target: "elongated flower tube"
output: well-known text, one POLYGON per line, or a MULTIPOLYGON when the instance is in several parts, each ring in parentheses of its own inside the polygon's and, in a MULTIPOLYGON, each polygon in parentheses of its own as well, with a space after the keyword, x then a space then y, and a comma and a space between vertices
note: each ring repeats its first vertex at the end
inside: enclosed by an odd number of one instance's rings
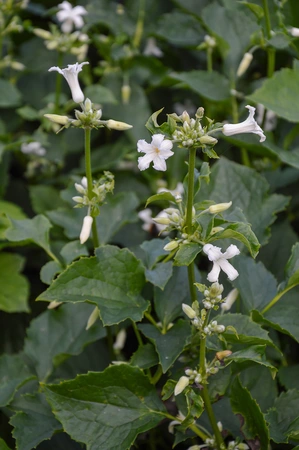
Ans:
POLYGON ((260 137, 260 142, 261 142, 265 141, 266 137, 263 132, 261 128, 257 123, 254 118, 255 110, 255 108, 249 105, 245 106, 249 111, 249 115, 247 119, 244 121, 240 123, 236 124, 225 124, 222 131, 224 135, 229 136, 237 134, 250 133, 258 134, 260 137))
POLYGON ((51 67, 48 71, 56 71, 63 75, 67 82, 71 90, 73 101, 76 103, 82 103, 84 100, 84 95, 79 84, 78 77, 79 72, 82 71, 82 66, 86 64, 89 64, 89 62, 84 62, 80 63, 77 63, 72 65, 68 65, 68 67, 64 69, 60 69, 59 67, 55 66, 51 67))
POLYGON ((80 235, 80 243, 83 244, 87 241, 90 235, 93 221, 93 218, 90 216, 88 215, 84 217, 83 222, 83 223, 80 235))
POLYGON ((189 384, 189 378, 185 376, 182 376, 177 383, 174 390, 174 395, 176 396, 180 394, 189 384))

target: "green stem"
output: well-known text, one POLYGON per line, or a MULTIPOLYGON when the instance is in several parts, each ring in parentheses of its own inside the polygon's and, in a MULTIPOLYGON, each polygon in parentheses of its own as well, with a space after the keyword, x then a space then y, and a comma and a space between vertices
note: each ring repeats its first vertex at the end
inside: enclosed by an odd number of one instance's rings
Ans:
POLYGON ((261 314, 263 314, 269 310, 271 308, 279 301, 282 296, 286 294, 289 290, 290 290, 295 286, 291 286, 278 293, 268 304, 261 312, 261 314))
POLYGON ((158 329, 161 331, 161 330, 158 326, 156 322, 153 317, 152 317, 150 313, 146 312, 145 312, 144 316, 158 329))
MULTIPOLYGON (((267 50, 268 63, 267 70, 267 77, 270 78, 273 76, 275 69, 275 49, 272 47, 268 47, 267 50)), ((271 24, 269 8, 268 4, 268 0, 263 0, 263 7, 265 19, 266 36, 269 41, 271 38, 271 24)))
MULTIPOLYGON (((86 127, 85 130, 85 166, 87 182, 88 190, 88 196, 89 200, 91 200, 93 196, 92 186, 93 186, 92 178, 91 161, 91 150, 90 146, 91 132, 90 128, 86 127)), ((99 241, 96 223, 96 219, 94 218, 92 225, 92 232, 93 236, 94 248, 99 247, 99 241)))
POLYGON ((189 424, 189 429, 193 431, 196 434, 204 441, 210 437, 201 430, 194 424, 190 425, 189 424))
MULTIPOLYGON (((233 123, 238 123, 239 119, 238 104, 235 95, 232 95, 231 98, 232 113, 233 123)), ((241 154, 242 164, 248 167, 251 167, 250 161, 247 150, 245 148, 241 148, 241 154)), ((235 89, 235 82, 232 82, 232 84, 231 88, 234 89, 235 89)))
POLYGON ((154 374, 152 378, 151 383, 155 385, 159 380, 163 374, 162 367, 159 365, 157 370, 155 374, 154 374))
POLYGON ((139 48, 143 32, 145 13, 145 0, 140 0, 139 5, 139 10, 137 23, 133 40, 133 47, 137 49, 139 48))
POLYGON ((207 53, 207 70, 208 72, 212 72, 213 70, 213 62, 212 55, 213 51, 211 47, 208 47, 207 50, 206 55, 207 53))
MULTIPOLYGON (((60 112, 60 98, 61 92, 62 78, 60 74, 58 72, 56 75, 56 79, 55 98, 55 113, 59 114, 60 112)), ((63 54, 64 53, 60 52, 58 54, 58 59, 57 63, 58 67, 61 67, 63 63, 63 54)))
POLYGON ((265 19, 266 31, 267 40, 271 38, 271 25, 269 9, 268 4, 268 0, 263 0, 263 7, 265 19))
MULTIPOLYGON (((207 386, 204 382, 201 393, 204 403, 206 411, 214 433, 217 445, 217 450, 221 450, 226 447, 224 447, 223 439, 221 434, 218 428, 215 416, 212 407, 207 386)), ((199 362, 200 364, 200 372, 204 380, 206 376, 206 338, 202 338, 200 344, 200 358, 199 362)), ((203 327, 204 328, 208 322, 209 314, 207 314, 203 327)))
POLYGON ((106 333, 108 348, 109 353, 111 361, 115 360, 115 354, 113 346, 113 338, 111 330, 112 329, 108 326, 106 326, 106 333))
MULTIPOLYGON (((189 156, 188 179, 188 190, 187 201, 186 222, 187 232, 190 236, 192 233, 192 224, 194 193, 194 174, 196 158, 196 148, 191 148, 189 151, 189 156)), ((192 302, 197 300, 197 296, 196 287, 194 286, 195 280, 194 265, 193 261, 188 267, 188 272, 189 288, 191 296, 192 302)))
POLYGON ((139 345, 142 346, 143 346, 143 343, 141 335, 139 331, 135 322, 133 320, 132 323, 133 329, 139 345))
POLYGON ((62 264, 60 261, 53 252, 49 249, 50 250, 46 250, 47 254, 58 264, 61 266, 62 264))
POLYGON ((178 249, 177 248, 173 250, 163 259, 163 261, 161 262, 165 263, 171 260, 173 256, 174 256, 178 249))

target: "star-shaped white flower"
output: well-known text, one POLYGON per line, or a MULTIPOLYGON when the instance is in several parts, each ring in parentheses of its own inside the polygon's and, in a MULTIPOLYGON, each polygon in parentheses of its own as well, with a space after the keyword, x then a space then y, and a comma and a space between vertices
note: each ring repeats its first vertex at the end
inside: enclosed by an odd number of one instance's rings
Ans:
POLYGON ((77 6, 73 7, 68 1, 64 1, 57 7, 61 10, 57 12, 56 16, 58 20, 61 24, 61 30, 65 33, 70 33, 73 29, 73 27, 80 29, 83 27, 84 23, 82 16, 88 13, 85 8, 81 6, 77 6))
POLYGON ((260 142, 261 142, 265 141, 266 137, 263 132, 261 128, 257 123, 254 118, 255 110, 255 108, 249 105, 245 106, 249 111, 249 115, 247 119, 244 121, 240 123, 236 124, 225 124, 222 131, 224 135, 229 136, 237 134, 246 133, 251 133, 258 134, 260 137, 260 142))
POLYGON ((219 277, 220 271, 223 270, 227 275, 229 280, 232 281, 238 277, 239 273, 227 260, 239 254, 240 252, 236 245, 231 245, 227 248, 226 252, 222 253, 221 248, 211 244, 207 244, 203 246, 203 250, 206 254, 209 260, 213 262, 213 267, 207 277, 208 281, 213 282, 217 282, 219 277))
POLYGON ((143 140, 139 140, 137 143, 137 148, 138 152, 142 152, 146 154, 138 159, 138 168, 142 171, 148 168, 152 161, 154 169, 161 171, 166 171, 167 168, 165 160, 174 154, 171 150, 173 146, 172 142, 167 139, 166 140, 164 135, 160 134, 156 134, 152 136, 152 141, 150 144, 143 140))
POLYGON ((70 88, 71 89, 72 97, 75 103, 82 103, 84 100, 84 95, 79 84, 78 77, 79 72, 82 71, 82 66, 86 64, 89 64, 89 62, 85 62, 79 63, 78 62, 72 65, 68 65, 68 67, 64 69, 60 69, 59 67, 55 66, 51 67, 48 71, 56 71, 63 75, 66 80, 67 81, 70 88))

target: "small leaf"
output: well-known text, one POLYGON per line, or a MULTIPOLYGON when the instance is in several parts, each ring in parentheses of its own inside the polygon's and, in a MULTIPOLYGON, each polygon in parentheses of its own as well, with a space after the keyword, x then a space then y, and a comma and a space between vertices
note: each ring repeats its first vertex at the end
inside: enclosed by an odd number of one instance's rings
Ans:
POLYGON ((0 265, 1 269, 0 274, 0 283, 1 287, 0 296, 0 310, 11 313, 20 312, 29 312, 30 310, 28 305, 29 289, 29 284, 27 278, 19 273, 23 268, 25 261, 23 257, 17 254, 9 253, 2 253, 0 256, 0 265))
POLYGON ((174 262, 176 266, 188 266, 193 262, 197 255, 201 252, 202 248, 202 245, 195 243, 189 243, 185 244, 181 244, 178 251, 177 252, 174 259, 174 262))
POLYGON ((100 316, 105 326, 115 324, 129 318, 135 321, 141 320, 145 311, 148 307, 148 303, 140 294, 145 282, 144 275, 144 268, 139 260, 127 249, 122 249, 112 246, 103 246, 95 250, 96 257, 83 258, 73 263, 63 272, 58 277, 46 291, 39 296, 37 300, 46 301, 58 301, 75 303, 82 302, 92 303, 98 306, 100 312, 100 316))
POLYGON ((227 226, 224 230, 212 235, 208 242, 212 242, 221 239, 225 238, 238 240, 244 244, 250 252, 251 256, 254 258, 256 257, 259 251, 260 245, 255 235, 251 229, 251 226, 247 223, 234 223, 227 226))
POLYGON ((162 192, 149 197, 146 203, 146 208, 150 203, 154 202, 159 201, 168 201, 175 202, 175 198, 174 195, 169 192, 162 192))
POLYGON ((145 269, 145 276, 147 281, 158 287, 163 290, 165 286, 171 277, 173 272, 173 262, 169 261, 165 263, 159 263, 152 269, 145 269))
POLYGON ((133 366, 137 366, 141 369, 145 369, 150 368, 159 364, 159 359, 154 347, 151 343, 149 343, 139 347, 137 351, 132 355, 130 363, 133 366))
POLYGON ((0 450, 11 450, 7 445, 3 439, 1 437, 0 439, 0 450))
POLYGON ((93 103, 97 103, 100 105, 109 103, 112 104, 116 104, 118 103, 112 91, 106 87, 98 84, 96 85, 91 85, 86 87, 85 92, 85 97, 90 98, 93 103))
POLYGON ((0 239, 5 239, 5 233, 7 229, 11 226, 10 220, 6 217, 8 216, 12 218, 13 219, 25 219, 26 217, 25 213, 22 210, 19 206, 13 203, 7 201, 1 200, 0 203, 0 239))
POLYGON ((86 375, 79 375, 75 379, 55 385, 49 385, 44 387, 47 399, 56 415, 61 422, 65 431, 75 440, 85 444, 88 450, 104 448, 108 450, 122 449, 127 450, 131 447, 138 434, 154 428, 164 417, 165 408, 158 396, 154 387, 140 369, 124 364, 114 366, 110 366, 103 373, 90 372, 86 375))
POLYGON ((40 274, 40 278, 43 283, 46 284, 50 285, 53 280, 57 274, 58 275, 63 269, 63 266, 55 261, 48 261, 41 269, 40 274))
POLYGON ((164 239, 152 239, 149 241, 144 241, 140 246, 142 250, 143 250, 145 254, 145 258, 141 257, 148 269, 152 269, 159 260, 163 257, 167 256, 170 253, 164 250, 164 246, 169 242, 169 238, 168 237, 164 239))
POLYGON ((83 256, 88 256, 89 254, 88 250, 87 250, 86 246, 82 245, 79 240, 75 240, 66 244, 61 250, 60 253, 63 259, 66 264, 69 264, 76 259, 83 256))
POLYGON ((12 225, 6 232, 6 237, 9 241, 16 242, 29 241, 34 243, 40 246, 46 251, 50 251, 49 240, 49 231, 52 226, 48 219, 42 215, 37 215, 33 219, 15 220, 11 219, 12 225))
POLYGON ((2 79, 0 79, 0 108, 11 108, 19 105, 21 101, 21 95, 17 88, 11 83, 9 81, 2 79))
POLYGON ((246 440, 258 440, 261 449, 268 449, 269 441, 269 434, 265 420, 265 419, 258 405, 251 395, 248 390, 241 385, 239 378, 236 378, 232 385, 230 400, 233 411, 236 414, 240 414, 243 422, 241 427, 242 433, 246 440))
POLYGON ((191 334, 191 330, 189 322, 180 319, 164 334, 151 324, 140 324, 138 328, 142 331, 142 333, 150 339, 154 344, 159 357, 163 372, 164 374, 170 368, 177 358, 182 352, 191 334))
POLYGON ((264 16, 264 12, 263 8, 259 5, 245 1, 240 1, 239 3, 243 4, 251 10, 259 20, 263 18, 264 16))
POLYGON ((261 365, 270 369, 273 380, 278 370, 268 362, 265 357, 265 353, 266 345, 256 345, 232 353, 232 355, 226 358, 226 361, 233 361, 237 363, 244 363, 250 361, 261 365))
POLYGON ((14 428, 12 435, 16 440, 18 450, 33 450, 39 443, 50 439, 54 433, 60 431, 62 428, 61 424, 56 420, 50 408, 45 399, 44 395, 36 393, 37 394, 31 395, 27 394, 20 397, 14 402, 13 407, 18 412, 10 418, 10 423, 14 428))
POLYGON ((35 378, 35 376, 29 369, 26 364, 25 364, 21 354, 11 355, 5 354, 0 357, 0 405, 1 407, 5 406, 9 404, 13 398, 17 390, 27 382, 35 378))

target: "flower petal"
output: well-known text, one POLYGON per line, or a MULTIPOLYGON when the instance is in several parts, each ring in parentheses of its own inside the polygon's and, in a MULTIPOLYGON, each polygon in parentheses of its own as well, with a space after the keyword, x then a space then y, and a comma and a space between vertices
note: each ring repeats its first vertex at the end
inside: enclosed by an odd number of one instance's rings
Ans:
POLYGON ((209 273, 207 277, 208 281, 213 282, 217 282, 218 280, 221 268, 216 261, 215 263, 214 261, 212 269, 209 273))
POLYGON ((152 155, 148 154, 147 154, 143 156, 138 158, 138 169, 142 171, 147 169, 152 161, 153 161, 153 159, 152 155))
MULTIPOLYGON (((160 150, 164 152, 170 151, 173 147, 173 143, 170 140, 166 139, 160 144, 160 150)), ((173 152, 170 153, 173 154, 173 152)))
POLYGON ((162 143, 164 139, 164 135, 162 134, 155 134, 152 136, 152 140, 151 145, 155 147, 160 148, 160 146, 162 143))
POLYGON ((166 171, 167 168, 165 160, 158 155, 154 157, 153 162, 154 162, 153 166, 155 170, 162 171, 166 171))
POLYGON ((153 146, 145 141, 143 138, 142 140, 138 140, 137 145, 137 151, 140 152, 148 153, 154 151, 153 146))
POLYGON ((236 279, 239 275, 238 271, 226 260, 227 259, 222 258, 217 261, 217 262, 222 270, 225 272, 228 277, 229 280, 232 281, 236 279))
POLYGON ((236 245, 232 244, 227 248, 227 249, 225 253, 222 254, 223 258, 228 259, 229 259, 235 256, 240 254, 240 251, 236 245))

